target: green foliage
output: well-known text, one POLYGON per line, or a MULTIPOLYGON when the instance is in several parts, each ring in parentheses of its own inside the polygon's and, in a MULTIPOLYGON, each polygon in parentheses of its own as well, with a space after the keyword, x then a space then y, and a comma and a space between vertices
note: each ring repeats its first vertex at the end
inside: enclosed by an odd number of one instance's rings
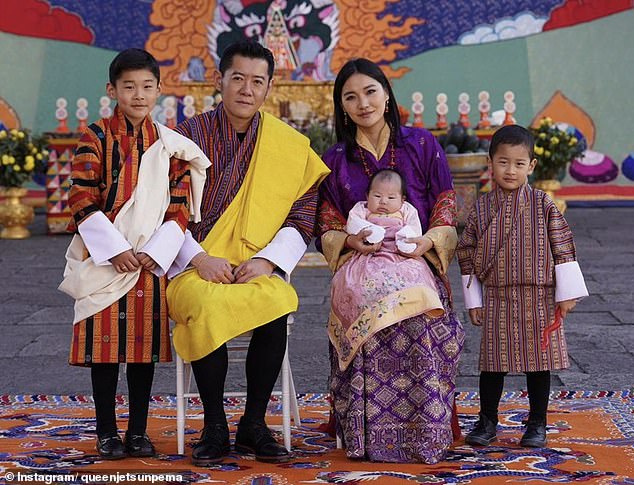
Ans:
POLYGON ((22 130, 13 129, 9 130, 0 130, 0 186, 7 187, 19 187, 36 173, 41 173, 45 172, 47 155, 48 157, 48 152, 45 148, 46 144, 44 138, 32 136, 29 130, 22 130))
POLYGON ((310 139, 311 148, 320 156, 335 142, 332 128, 326 123, 318 121, 313 121, 307 128, 303 130, 304 134, 310 139))
POLYGON ((529 128, 535 139, 535 143, 534 150, 537 163, 532 176, 536 180, 541 180, 556 179, 561 172, 567 167, 568 163, 582 155, 586 148, 585 142, 576 138, 573 133, 561 129, 554 124, 551 118, 543 118, 536 128, 529 128))

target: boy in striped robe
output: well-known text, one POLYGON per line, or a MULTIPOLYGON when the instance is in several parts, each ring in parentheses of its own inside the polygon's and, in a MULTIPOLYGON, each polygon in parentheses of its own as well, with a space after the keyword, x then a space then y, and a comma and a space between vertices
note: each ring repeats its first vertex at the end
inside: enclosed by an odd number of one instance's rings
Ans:
POLYGON ((155 363, 171 361, 171 355, 166 296, 166 273, 181 247, 190 214, 190 180, 194 194, 192 208, 199 218, 197 206, 204 182, 205 170, 210 162, 193 142, 165 127, 154 123, 150 115, 160 93, 160 75, 158 63, 149 53, 140 49, 128 49, 117 55, 110 65, 107 94, 118 102, 113 116, 90 125, 80 139, 72 165, 72 186, 70 190, 69 203, 73 218, 68 229, 76 233, 66 254, 67 264, 60 289, 75 298, 75 314, 69 364, 90 367, 96 414, 97 451, 103 459, 119 459, 128 455, 137 457, 154 456, 155 449, 146 432, 147 415, 155 363), (129 398, 129 416, 128 427, 123 443, 118 433, 115 410, 115 397, 120 363, 126 363, 129 398))
POLYGON ((569 367, 566 343, 561 319, 574 308, 577 300, 588 294, 576 257, 572 234, 566 221, 547 194, 528 185, 528 178, 537 162, 533 155, 534 140, 528 130, 516 125, 500 128, 492 138, 489 153, 489 162, 496 188, 479 198, 469 217, 457 249, 463 284, 466 307, 473 325, 482 326, 480 357, 480 412, 478 424, 466 437, 465 442, 472 445, 486 445, 495 440, 498 411, 505 376, 509 371, 526 373, 530 407, 527 428, 519 444, 529 447, 543 447, 546 443, 546 419, 550 385, 550 371, 569 367))

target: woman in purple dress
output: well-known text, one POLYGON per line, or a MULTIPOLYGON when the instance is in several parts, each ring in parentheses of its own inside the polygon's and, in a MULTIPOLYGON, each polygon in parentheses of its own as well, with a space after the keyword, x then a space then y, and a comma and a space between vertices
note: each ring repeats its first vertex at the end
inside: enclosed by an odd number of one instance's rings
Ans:
POLYGON ((445 156, 433 135, 426 130, 401 126, 396 100, 386 77, 377 65, 366 59, 355 59, 346 63, 337 76, 334 87, 335 127, 338 142, 324 154, 323 159, 332 172, 320 187, 321 200, 318 215, 319 234, 318 245, 334 273, 342 268, 355 252, 367 254, 379 251, 381 243, 371 244, 364 240, 370 233, 365 231, 349 236, 344 230, 348 213, 356 203, 366 199, 370 177, 380 169, 393 168, 405 178, 408 189, 408 200, 418 211, 424 236, 410 239, 417 247, 413 253, 401 253, 405 257, 425 258, 434 272, 439 293, 445 312, 442 317, 432 318, 422 313, 399 321, 379 330, 368 329, 372 334, 355 353, 345 370, 340 369, 336 349, 346 345, 340 332, 331 332, 331 365, 330 388, 338 434, 342 437, 348 457, 390 462, 414 462, 435 463, 442 459, 452 442, 452 415, 457 365, 464 338, 463 328, 452 310, 448 280, 445 275, 456 246, 456 200, 451 176, 445 156))

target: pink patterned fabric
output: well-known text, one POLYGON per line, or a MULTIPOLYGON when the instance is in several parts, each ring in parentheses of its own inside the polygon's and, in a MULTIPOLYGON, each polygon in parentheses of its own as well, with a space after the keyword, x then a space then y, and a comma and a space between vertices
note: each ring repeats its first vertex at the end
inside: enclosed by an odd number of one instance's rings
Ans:
POLYGON ((366 255, 357 252, 334 274, 331 288, 332 312, 328 329, 331 342, 337 349, 341 368, 345 368, 365 341, 378 331, 407 318, 423 313, 430 313, 438 317, 444 313, 433 274, 427 263, 420 258, 411 258, 400 255, 396 247, 395 234, 405 224, 401 218, 371 215, 366 220, 386 228, 386 234, 379 251, 366 255))

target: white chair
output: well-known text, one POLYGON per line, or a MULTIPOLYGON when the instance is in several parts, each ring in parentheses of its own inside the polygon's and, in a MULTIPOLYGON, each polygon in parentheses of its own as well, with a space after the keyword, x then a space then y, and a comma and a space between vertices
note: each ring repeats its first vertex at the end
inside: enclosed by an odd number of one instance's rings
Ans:
MULTIPOLYGON (((287 320, 287 344, 281 370, 281 391, 274 391, 273 395, 281 395, 282 403, 282 429, 285 446, 290 453, 291 449, 291 416, 296 426, 301 425, 296 393, 288 355, 288 337, 291 333, 294 316, 290 314, 287 320)), ((176 355, 176 392, 177 414, 177 440, 178 454, 184 454, 185 442, 185 427, 188 398, 199 397, 198 393, 190 392, 192 372, 191 365, 176 355)), ((229 341, 227 345, 229 353, 236 352, 246 353, 249 344, 250 332, 229 341)), ((237 397, 246 396, 245 392, 224 393, 226 397, 237 397)), ((238 358, 230 358, 228 362, 245 362, 245 356, 238 358)))

